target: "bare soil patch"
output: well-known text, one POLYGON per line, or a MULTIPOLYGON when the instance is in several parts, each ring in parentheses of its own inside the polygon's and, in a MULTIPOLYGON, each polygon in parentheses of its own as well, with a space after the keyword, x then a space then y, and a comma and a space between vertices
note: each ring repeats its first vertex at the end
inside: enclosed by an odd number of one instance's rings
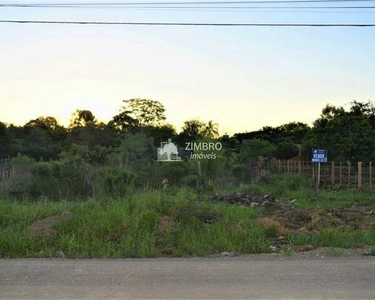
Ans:
POLYGON ((38 220, 26 228, 26 231, 29 236, 34 238, 37 237, 49 237, 54 236, 57 234, 57 230, 53 228, 58 222, 71 219, 73 215, 73 214, 69 212, 65 212, 60 215, 54 216, 49 217, 44 219, 38 220))
POLYGON ((263 225, 267 229, 274 226, 281 235, 288 231, 297 232, 301 234, 316 234, 322 229, 331 227, 340 228, 345 228, 357 230, 362 229, 375 229, 375 204, 368 206, 362 206, 356 205, 346 208, 321 211, 317 208, 303 209, 297 209, 295 200, 288 203, 283 203, 271 195, 262 195, 256 190, 247 193, 225 194, 221 195, 215 194, 212 200, 223 202, 230 204, 240 204, 255 207, 268 207, 263 217, 257 219, 258 223, 263 225))

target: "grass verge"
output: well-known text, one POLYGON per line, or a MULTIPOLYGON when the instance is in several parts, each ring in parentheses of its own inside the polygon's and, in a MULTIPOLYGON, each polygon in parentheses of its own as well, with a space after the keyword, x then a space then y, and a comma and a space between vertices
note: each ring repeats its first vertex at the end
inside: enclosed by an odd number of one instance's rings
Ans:
POLYGON ((39 202, 35 203, 0 201, 0 257, 55 257, 60 250, 68 257, 109 257, 113 258, 126 257, 155 257, 163 255, 183 256, 188 255, 204 255, 226 251, 234 251, 240 253, 252 253, 269 252, 271 243, 266 237, 263 227, 253 222, 259 213, 252 208, 238 205, 230 206, 223 204, 206 201, 198 201, 196 193, 190 190, 184 189, 174 193, 164 193, 160 191, 155 191, 140 193, 126 199, 108 202, 58 203, 39 202), (41 236, 33 237, 29 236, 26 229, 34 222, 64 212, 73 212, 73 218, 54 224, 56 234, 51 236, 41 236))
MULTIPOLYGON (((76 258, 108 258, 141 257, 208 255, 222 252, 251 253, 266 253, 271 252, 280 233, 273 228, 266 229, 256 221, 266 211, 261 208, 213 202, 208 196, 200 199, 194 190, 184 188, 173 190, 155 190, 137 193, 128 197, 119 199, 81 202, 58 202, 40 201, 36 202, 0 200, 0 257, 55 257, 63 253, 65 257, 76 258), (73 216, 53 224, 54 234, 33 236, 28 233, 27 228, 35 222, 70 211, 73 216)), ((255 186, 265 194, 274 194, 282 201, 296 199, 296 209, 316 208, 322 211, 354 205, 367 205, 373 203, 372 193, 367 193, 321 190, 318 199, 314 198, 308 182, 301 178, 282 176, 271 176, 266 183, 260 183, 255 186)), ((326 247, 349 248, 361 245, 375 246, 375 233, 373 229, 337 227, 333 224, 328 225, 317 232, 307 235, 296 231, 283 234, 289 250, 285 255, 292 255, 294 247, 305 245, 326 247)), ((372 219, 375 226, 375 217, 367 217, 372 219)), ((332 257, 338 253, 333 251, 332 257)))

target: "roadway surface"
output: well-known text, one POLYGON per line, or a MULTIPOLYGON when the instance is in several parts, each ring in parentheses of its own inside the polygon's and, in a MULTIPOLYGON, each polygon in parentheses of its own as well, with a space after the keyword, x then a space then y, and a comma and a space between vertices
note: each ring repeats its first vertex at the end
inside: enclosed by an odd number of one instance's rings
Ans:
POLYGON ((304 258, 300 259, 286 258, 274 258, 267 256, 244 256, 246 257, 190 258, 128 259, 115 260, 103 259, 84 260, 56 259, 0 259, 0 299, 130 299, 341 299, 375 299, 375 259, 370 257, 364 258, 330 258, 322 259, 304 258))

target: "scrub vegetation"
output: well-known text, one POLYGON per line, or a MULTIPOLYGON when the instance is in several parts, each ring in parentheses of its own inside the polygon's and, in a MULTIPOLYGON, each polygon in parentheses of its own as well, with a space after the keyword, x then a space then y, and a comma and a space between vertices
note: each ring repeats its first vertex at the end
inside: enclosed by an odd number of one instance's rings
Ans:
POLYGON ((354 190, 346 189, 323 189, 314 195, 311 179, 293 175, 271 174, 269 166, 271 159, 289 159, 296 156, 307 160, 312 146, 327 147, 330 159, 358 161, 375 159, 375 110, 370 103, 353 102, 350 111, 327 105, 311 128, 303 123, 293 122, 276 127, 265 127, 258 131, 219 136, 217 124, 212 121, 204 122, 197 120, 186 121, 180 133, 165 122, 164 107, 160 102, 144 99, 125 100, 119 113, 108 124, 100 123, 90 111, 77 110, 73 115, 69 128, 61 127, 53 117, 40 117, 21 127, 0 123, 0 199, 0 257, 142 257, 208 255, 224 252, 240 254, 282 252, 287 255, 320 247, 329 247, 328 256, 339 256, 341 252, 338 248, 375 247, 375 206, 374 192, 370 189, 354 190), (181 160, 177 162, 161 162, 157 160, 158 146, 171 139, 176 143, 181 160), (188 143, 220 143, 220 147, 207 150, 193 150, 194 154, 204 153, 206 159, 190 159, 192 152, 184 147, 188 143))

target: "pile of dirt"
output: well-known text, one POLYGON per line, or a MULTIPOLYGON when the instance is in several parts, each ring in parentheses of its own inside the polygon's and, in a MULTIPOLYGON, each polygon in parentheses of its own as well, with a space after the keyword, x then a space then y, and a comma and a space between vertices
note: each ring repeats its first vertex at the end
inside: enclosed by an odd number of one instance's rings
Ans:
POLYGON ((271 228, 273 227, 277 229, 277 233, 279 234, 283 234, 287 232, 288 231, 279 221, 272 219, 268 217, 265 217, 257 219, 257 223, 262 225, 266 230, 271 228))
POLYGON ((298 230, 306 226, 312 222, 313 217, 316 213, 315 209, 305 210, 297 210, 292 206, 279 206, 271 212, 270 218, 279 222, 286 228, 289 230, 298 230))
POLYGON ((273 227, 277 229, 280 234, 290 231, 297 232, 301 234, 316 234, 323 229, 329 227, 355 229, 375 229, 375 218, 368 218, 375 215, 375 204, 370 206, 364 206, 354 205, 348 208, 334 209, 321 211, 316 208, 304 209, 297 209, 295 205, 297 204, 296 200, 284 203, 278 200, 273 195, 263 195, 258 191, 254 189, 246 193, 224 194, 215 194, 212 200, 232 204, 240 204, 255 207, 260 207, 267 206, 264 216, 257 219, 258 223, 263 225, 267 229, 273 227))
POLYGON ((341 209, 333 209, 326 212, 320 215, 321 220, 319 220, 321 224, 330 224, 338 227, 339 228, 350 228, 358 230, 359 229, 375 229, 375 204, 370 206, 362 206, 354 205, 350 207, 341 209))
MULTIPOLYGON (((375 204, 368 206, 364 206, 354 205, 350 207, 326 210, 320 210, 314 207, 307 209, 298 209, 298 200, 286 201, 282 202, 270 195, 263 195, 255 190, 247 193, 225 194, 215 194, 212 200, 223 202, 230 204, 240 204, 255 207, 262 207, 267 206, 262 217, 260 217, 255 221, 265 228, 267 236, 274 241, 274 245, 279 246, 289 243, 285 235, 287 232, 291 232, 306 235, 315 235, 327 228, 350 229, 352 230, 371 229, 375 230, 375 204)), ((297 252, 312 251, 315 247, 308 245, 295 248, 297 252)))
POLYGON ((270 195, 262 195, 259 192, 255 191, 256 190, 246 193, 224 194, 216 194, 212 197, 214 201, 224 202, 230 204, 241 204, 250 206, 255 207, 262 206, 273 205, 275 201, 275 197, 274 197, 270 195))
POLYGON ((65 212, 60 215, 54 216, 49 217, 44 219, 38 220, 26 228, 26 232, 29 236, 34 238, 37 237, 49 237, 54 236, 57 234, 57 230, 53 228, 58 222, 71 219, 73 216, 73 214, 69 212, 65 212))
POLYGON ((274 226, 278 228, 281 226, 282 230, 278 231, 284 234, 284 230, 298 232, 302 234, 316 234, 321 230, 328 227, 345 228, 358 230, 359 229, 375 229, 375 218, 367 218, 375 215, 375 205, 369 206, 353 206, 346 208, 337 209, 325 211, 320 211, 316 208, 304 209, 297 209, 292 205, 283 205, 277 201, 275 208, 267 213, 265 217, 257 219, 259 223, 271 223, 267 220, 272 220, 281 225, 274 226))

